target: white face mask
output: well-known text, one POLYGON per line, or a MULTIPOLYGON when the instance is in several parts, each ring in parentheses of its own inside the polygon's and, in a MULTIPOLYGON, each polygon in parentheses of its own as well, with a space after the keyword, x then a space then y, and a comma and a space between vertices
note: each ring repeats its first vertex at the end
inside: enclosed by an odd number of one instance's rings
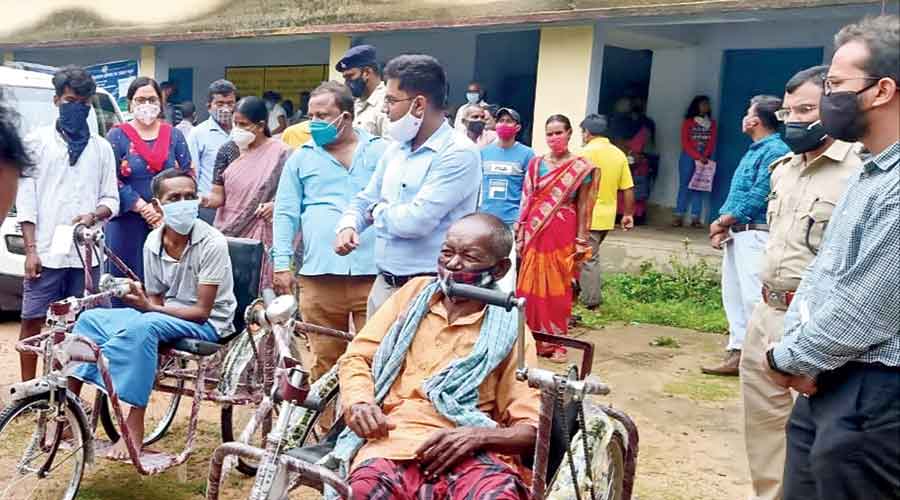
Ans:
POLYGON ((161 107, 156 104, 145 103, 137 105, 134 109, 134 116, 136 120, 145 125, 150 125, 158 119, 161 107))
POLYGON ((412 106, 410 106, 408 112, 398 120, 389 122, 388 127, 390 137, 400 142, 407 142, 412 140, 418 133, 422 124, 422 119, 415 117, 412 113, 412 106))
POLYGON ((480 93, 476 92, 467 92, 466 95, 467 102, 470 104, 475 104, 479 102, 480 98, 480 93))
POLYGON ((234 126, 230 133, 230 139, 235 142, 241 151, 247 150, 252 142, 257 138, 255 134, 240 127, 234 126))

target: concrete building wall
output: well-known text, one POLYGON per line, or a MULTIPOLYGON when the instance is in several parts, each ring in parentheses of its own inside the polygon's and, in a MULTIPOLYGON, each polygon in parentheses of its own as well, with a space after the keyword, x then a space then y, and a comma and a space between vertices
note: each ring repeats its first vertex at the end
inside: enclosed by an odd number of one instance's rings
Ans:
POLYGON ((127 45, 125 46, 104 46, 69 48, 37 49, 22 49, 14 51, 14 60, 42 64, 53 66, 63 66, 69 64, 84 66, 119 60, 140 60, 141 47, 137 45, 127 45))
MULTIPOLYGON (((229 66, 309 65, 318 65, 329 64, 329 38, 293 39, 276 39, 209 42, 196 42, 180 44, 162 44, 157 47, 157 78, 164 80, 168 75, 169 68, 193 67, 193 99, 202 118, 206 116, 206 102, 207 90, 210 83, 225 76, 225 68, 229 66)), ((283 96, 287 99, 297 100, 297 96, 283 96)))
POLYGON ((705 94, 711 98, 714 114, 721 108, 721 71, 724 51, 730 49, 754 49, 808 47, 825 47, 824 62, 831 59, 833 35, 851 19, 821 19, 814 23, 810 22, 725 23, 701 26, 685 25, 685 37, 699 35, 697 45, 685 47, 656 49, 654 53, 647 113, 657 124, 657 145, 661 158, 659 175, 650 202, 665 207, 674 207, 677 195, 678 177, 677 166, 680 153, 680 127, 685 109, 694 95, 705 94))
POLYGON ((353 45, 368 44, 376 47, 379 61, 385 63, 392 58, 402 54, 421 53, 430 55, 438 59, 445 69, 450 87, 449 103, 452 109, 464 102, 464 96, 467 84, 475 75, 476 46, 478 32, 463 30, 433 30, 426 33, 420 32, 400 32, 369 35, 354 37, 353 45))

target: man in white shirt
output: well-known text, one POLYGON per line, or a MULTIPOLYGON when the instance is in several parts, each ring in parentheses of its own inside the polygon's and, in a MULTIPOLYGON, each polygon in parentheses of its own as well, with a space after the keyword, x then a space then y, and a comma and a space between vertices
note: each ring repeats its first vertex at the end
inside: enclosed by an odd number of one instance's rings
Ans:
MULTIPOLYGON (((53 76, 55 91, 54 103, 59 109, 59 118, 54 125, 36 129, 25 139, 34 167, 30 175, 19 180, 16 202, 18 219, 21 224, 26 249, 25 278, 23 282, 22 318, 20 340, 38 334, 45 321, 46 310, 51 303, 73 295, 82 295, 85 284, 83 265, 73 245, 63 254, 50 253, 51 241, 57 227, 79 224, 93 226, 118 213, 119 201, 115 159, 111 145, 102 137, 91 133, 87 120, 96 86, 90 74, 77 66, 66 66, 53 76)), ((20 354, 22 380, 34 379, 36 368, 36 355, 20 354)), ((99 262, 94 262, 94 279, 99 276, 99 262)))
POLYGON ((281 103, 282 98, 280 94, 274 91, 267 91, 263 93, 263 98, 266 104, 267 109, 269 113, 268 123, 268 127, 272 136, 280 134, 288 127, 287 118, 287 114, 281 103))

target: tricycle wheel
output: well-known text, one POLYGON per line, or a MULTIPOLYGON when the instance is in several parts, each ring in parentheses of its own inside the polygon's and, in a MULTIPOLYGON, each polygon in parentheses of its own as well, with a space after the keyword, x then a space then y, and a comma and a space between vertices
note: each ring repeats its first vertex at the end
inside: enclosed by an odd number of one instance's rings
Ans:
POLYGON ((89 451, 93 444, 84 412, 77 399, 67 393, 67 400, 62 407, 65 415, 57 422, 57 404, 51 404, 49 391, 22 399, 6 407, 0 414, 0 450, 4 450, 0 462, 0 499, 49 498, 71 500, 76 499, 89 451))

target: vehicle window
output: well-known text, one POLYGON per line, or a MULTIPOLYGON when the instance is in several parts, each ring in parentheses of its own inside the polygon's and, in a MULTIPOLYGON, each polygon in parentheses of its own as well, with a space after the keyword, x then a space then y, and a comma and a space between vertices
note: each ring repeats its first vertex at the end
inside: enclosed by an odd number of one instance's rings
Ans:
POLYGON ((53 103, 54 90, 50 89, 27 87, 4 87, 3 92, 6 99, 21 115, 21 127, 23 135, 26 135, 34 129, 45 126, 52 125, 58 117, 58 112, 53 103))
POLYGON ((112 128, 120 122, 114 103, 108 95, 99 93, 95 95, 92 103, 96 116, 99 135, 105 137, 112 128))

